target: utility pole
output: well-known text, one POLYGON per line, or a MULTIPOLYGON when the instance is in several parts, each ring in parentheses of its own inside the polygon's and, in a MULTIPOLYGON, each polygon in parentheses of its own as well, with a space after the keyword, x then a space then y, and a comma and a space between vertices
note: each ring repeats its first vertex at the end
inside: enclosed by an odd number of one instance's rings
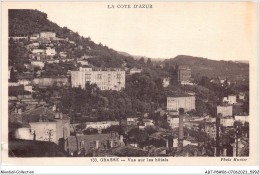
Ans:
POLYGON ((218 114, 216 120, 216 156, 219 157, 220 155, 220 144, 219 146, 220 141, 219 134, 220 131, 219 130, 220 120, 221 114, 218 114))
POLYGON ((235 140, 236 144, 236 157, 238 157, 238 135, 239 129, 238 131, 239 127, 237 123, 236 128, 236 139, 235 137, 236 141, 235 140))

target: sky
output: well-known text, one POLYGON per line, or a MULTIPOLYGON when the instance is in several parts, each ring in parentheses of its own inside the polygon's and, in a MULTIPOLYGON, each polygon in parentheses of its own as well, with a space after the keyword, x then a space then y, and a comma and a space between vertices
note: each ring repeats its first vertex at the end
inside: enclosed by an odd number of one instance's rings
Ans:
POLYGON ((38 3, 32 7, 48 14, 48 19, 63 27, 65 26, 85 37, 90 37, 94 42, 103 44, 115 50, 125 52, 134 55, 146 56, 152 58, 172 58, 178 55, 186 55, 202 57, 217 60, 248 60, 257 57, 257 4, 252 2, 155 2, 151 3, 111 2, 71 2, 69 3, 60 3, 56 5, 49 3, 38 3), (144 4, 152 4, 152 8, 133 8, 133 4, 144 4), (130 4, 132 8, 117 8, 117 5, 126 5, 130 4), (112 9, 107 7, 109 6, 116 6, 112 9))

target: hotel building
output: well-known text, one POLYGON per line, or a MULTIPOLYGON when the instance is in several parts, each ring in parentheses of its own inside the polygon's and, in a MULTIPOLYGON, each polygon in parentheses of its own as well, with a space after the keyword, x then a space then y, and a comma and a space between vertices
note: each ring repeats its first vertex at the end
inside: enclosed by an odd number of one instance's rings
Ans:
POLYGON ((180 109, 178 108, 183 108, 185 112, 192 110, 195 110, 195 96, 184 96, 180 97, 167 97, 167 110, 172 111, 177 111, 180 109))
POLYGON ((88 81, 91 84, 95 84, 102 90, 116 90, 118 91, 124 88, 125 88, 125 72, 120 69, 114 68, 85 68, 79 67, 81 68, 77 71, 71 71, 71 83, 72 87, 80 87, 85 90, 85 85, 88 81))

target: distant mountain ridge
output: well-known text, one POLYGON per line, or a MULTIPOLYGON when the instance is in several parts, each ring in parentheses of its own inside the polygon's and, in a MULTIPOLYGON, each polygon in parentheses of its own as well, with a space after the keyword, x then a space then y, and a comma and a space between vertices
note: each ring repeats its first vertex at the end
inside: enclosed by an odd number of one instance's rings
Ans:
POLYGON ((227 77, 231 79, 237 80, 248 79, 249 77, 249 64, 247 63, 238 62, 230 61, 222 61, 224 60, 219 61, 207 59, 206 58, 196 57, 184 55, 179 55, 174 58, 164 60, 165 65, 166 64, 175 65, 185 65, 189 66, 192 70, 192 75, 206 76, 211 77, 219 77, 217 76, 223 77, 227 77))
POLYGON ((117 51, 118 54, 125 56, 132 57, 138 60, 138 59, 143 58, 146 60, 149 58, 145 56, 133 55, 126 52, 117 51))

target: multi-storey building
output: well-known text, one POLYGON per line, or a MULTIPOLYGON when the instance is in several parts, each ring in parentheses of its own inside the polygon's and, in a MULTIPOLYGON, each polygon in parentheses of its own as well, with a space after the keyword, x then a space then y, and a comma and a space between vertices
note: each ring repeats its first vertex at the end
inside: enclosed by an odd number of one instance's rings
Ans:
POLYGON ((125 88, 125 72, 120 69, 98 68, 82 68, 82 67, 77 71, 71 71, 71 83, 72 87, 80 87, 85 90, 85 85, 87 82, 91 84, 95 84, 102 90, 118 90, 118 91, 124 88, 125 88))
POLYGON ((228 105, 224 106, 217 106, 217 114, 220 114, 218 113, 222 114, 223 117, 230 116, 234 115, 233 114, 233 106, 231 105, 228 105))
POLYGON ((180 127, 179 126, 179 117, 177 116, 168 116, 167 119, 167 123, 168 121, 169 125, 172 129, 180 127))
POLYGON ((231 117, 224 117, 220 119, 220 124, 225 127, 230 127, 234 125, 234 119, 231 117))
POLYGON ((189 81, 191 77, 191 68, 187 66, 179 66, 178 69, 178 81, 183 82, 189 81))
POLYGON ((49 32, 45 31, 47 32, 40 32, 39 37, 42 38, 55 38, 56 37, 56 33, 54 32, 49 32))
POLYGON ((205 126, 205 132, 210 139, 216 139, 217 133, 216 123, 206 123, 205 126))
POLYGON ((167 97, 167 110, 173 111, 177 111, 180 109, 178 108, 183 108, 185 112, 192 110, 195 110, 195 96, 183 96, 179 97, 167 97))

